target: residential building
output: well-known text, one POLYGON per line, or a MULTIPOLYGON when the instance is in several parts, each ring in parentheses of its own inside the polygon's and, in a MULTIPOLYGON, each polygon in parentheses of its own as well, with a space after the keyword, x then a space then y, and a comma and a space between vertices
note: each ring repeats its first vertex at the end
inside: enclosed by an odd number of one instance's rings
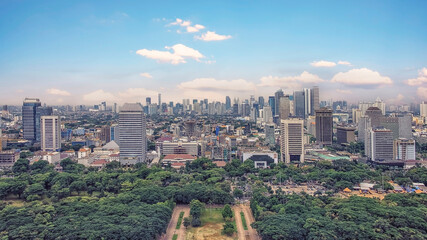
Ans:
POLYGON ((50 151, 54 152, 56 151, 60 151, 61 147, 61 124, 60 117, 58 116, 41 116, 41 150, 44 151, 50 151))

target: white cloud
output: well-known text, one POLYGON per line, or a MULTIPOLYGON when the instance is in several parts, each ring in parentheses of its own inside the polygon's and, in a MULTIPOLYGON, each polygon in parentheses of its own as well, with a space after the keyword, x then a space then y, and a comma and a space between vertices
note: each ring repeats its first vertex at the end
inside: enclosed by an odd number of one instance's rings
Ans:
POLYGON ((356 86, 372 86, 389 85, 393 83, 389 77, 381 76, 378 72, 365 68, 359 69, 353 69, 346 72, 342 72, 338 73, 332 78, 331 82, 336 83, 341 83, 345 85, 356 86))
POLYGON ((54 88, 49 88, 51 89, 47 89, 46 92, 48 94, 53 95, 66 96, 70 96, 72 95, 68 92, 67 91, 54 88))
POLYGON ((118 99, 113 94, 109 92, 105 92, 104 90, 100 89, 95 91, 94 91, 87 94, 83 95, 83 100, 87 102, 94 103, 98 103, 102 101, 117 101, 118 99))
POLYGON ((107 92, 102 89, 97 90, 83 95, 83 101, 90 103, 99 103, 103 101, 112 102, 124 103, 125 102, 139 102, 145 97, 149 96, 153 97, 157 95, 157 92, 150 90, 142 88, 129 88, 128 90, 112 93, 114 92, 107 92))
POLYGON ((343 65, 351 66, 351 63, 347 61, 338 61, 338 63, 336 64, 343 65))
POLYGON ((309 83, 313 84, 322 82, 325 81, 318 76, 310 73, 306 71, 304 71, 304 72, 297 76, 280 77, 274 76, 266 76, 261 78, 261 83, 257 85, 263 87, 273 87, 294 88, 298 88, 303 84, 309 83))
POLYGON ((152 78, 152 75, 149 73, 145 73, 147 72, 143 73, 140 73, 140 76, 143 77, 148 78, 152 78))
POLYGON ((424 100, 427 98, 427 87, 418 87, 417 89, 417 93, 418 97, 419 97, 424 100))
MULTIPOLYGON (((175 26, 173 25, 178 26, 185 27, 187 32, 190 33, 199 32, 200 30, 205 28, 204 26, 199 24, 195 24, 194 26, 190 25, 193 23, 192 22, 187 20, 185 21, 181 19, 177 18, 175 21, 169 24, 170 25, 175 26)), ((177 30, 177 33, 183 33, 179 30, 177 30)))
POLYGON ((336 63, 334 62, 326 61, 323 60, 319 61, 315 61, 309 64, 315 67, 332 67, 336 66, 336 63))
POLYGON ((207 31, 206 33, 201 35, 202 36, 195 36, 195 38, 200 40, 207 41, 217 41, 226 40, 232 38, 232 36, 230 35, 221 35, 216 33, 212 31, 207 31))
POLYGON ((413 79, 409 79, 405 82, 409 85, 412 86, 417 86, 422 85, 426 83, 427 83, 427 68, 422 68, 422 69, 418 71, 418 77, 413 79))
POLYGON ((247 81, 243 79, 229 80, 218 80, 214 78, 198 78, 191 81, 184 82, 179 84, 177 88, 184 90, 189 90, 212 91, 236 91, 240 92, 251 91, 257 90, 255 84, 247 81))
POLYGON ((126 101, 131 101, 135 102, 136 101, 140 101, 143 97, 150 96, 156 96, 157 94, 157 92, 143 88, 130 88, 123 92, 120 92, 116 95, 121 99, 122 99, 126 101))
POLYGON ((175 64, 186 63, 186 59, 193 59, 197 61, 204 57, 200 52, 196 50, 186 46, 182 44, 177 44, 171 47, 165 47, 166 49, 170 49, 174 52, 143 49, 136 51, 136 53, 147 58, 157 60, 158 62, 175 64))

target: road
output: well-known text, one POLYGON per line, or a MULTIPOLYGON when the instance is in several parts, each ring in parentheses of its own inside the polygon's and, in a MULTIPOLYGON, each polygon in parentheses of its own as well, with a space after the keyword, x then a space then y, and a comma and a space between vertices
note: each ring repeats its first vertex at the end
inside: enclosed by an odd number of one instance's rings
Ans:
POLYGON ((160 237, 160 240, 172 240, 174 234, 178 234, 178 240, 185 240, 186 230, 184 226, 182 221, 180 229, 176 229, 176 226, 181 212, 184 211, 184 217, 182 218, 189 217, 190 209, 188 205, 177 205, 174 209, 172 216, 165 234, 160 237))
POLYGON ((245 204, 238 204, 240 205, 236 205, 233 207, 235 216, 238 234, 238 239, 241 240, 261 240, 261 239, 255 229, 254 229, 249 225, 251 224, 255 221, 250 208, 249 205, 245 204), (248 229, 249 230, 244 230, 241 217, 240 212, 244 213, 248 229))

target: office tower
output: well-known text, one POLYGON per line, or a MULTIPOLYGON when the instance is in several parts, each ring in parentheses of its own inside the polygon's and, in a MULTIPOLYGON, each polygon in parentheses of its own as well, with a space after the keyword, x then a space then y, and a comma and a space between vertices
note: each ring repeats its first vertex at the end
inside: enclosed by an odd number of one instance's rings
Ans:
POLYGON ((312 109, 312 113, 315 113, 316 110, 320 109, 320 102, 319 104, 320 98, 320 93, 319 88, 318 86, 314 86, 312 89, 312 99, 311 97, 312 105, 311 103, 312 109))
POLYGON ((308 116, 313 114, 311 110, 312 110, 312 103, 311 99, 312 99, 311 95, 312 90, 308 88, 304 88, 303 90, 304 94, 304 118, 308 116))
POLYGON ((280 101, 280 97, 283 97, 284 95, 283 91, 280 88, 275 94, 275 112, 274 110, 275 115, 279 115, 279 109, 280 101))
POLYGON ((399 138, 404 138, 409 139, 413 137, 412 128, 412 116, 410 113, 406 113, 399 116, 398 115, 399 129, 399 138))
POLYGON ((273 119, 272 110, 270 106, 265 106, 263 110, 263 116, 264 122, 268 123, 272 123, 273 121, 273 119))
POLYGON ((118 111, 117 107, 117 103, 113 103, 112 110, 113 113, 117 113, 118 112, 117 109, 118 111))
POLYGON ((107 143, 111 141, 111 130, 110 126, 104 126, 101 128, 100 139, 103 143, 107 143))
POLYGON ((58 116, 41 116, 41 147, 42 151, 60 151, 61 145, 61 126, 60 117, 58 116))
POLYGON ((420 116, 425 117, 427 117, 427 102, 426 104, 423 100, 422 103, 420 105, 420 116))
POLYGON ((119 143, 119 128, 118 124, 113 124, 112 126, 111 124, 110 131, 110 139, 111 141, 115 141, 118 145, 119 143))
POLYGON ((276 106, 275 101, 275 97, 273 96, 269 96, 268 104, 271 108, 272 113, 273 117, 276 115, 275 108, 275 104, 276 106))
POLYGON ((394 143, 393 152, 394 160, 404 161, 409 160, 416 160, 415 141, 414 139, 410 139, 400 138, 395 140, 394 139, 394 143))
POLYGON ((184 123, 186 135, 189 137, 190 137, 194 136, 196 129, 196 121, 192 120, 189 120, 184 123))
POLYGON ((365 144, 365 153, 372 161, 377 162, 385 162, 393 160, 393 134, 391 130, 383 128, 370 128, 367 132, 368 136, 367 136, 365 144))
POLYGON ((226 110, 229 110, 231 107, 231 100, 229 96, 226 96, 226 110))
POLYGON ((158 96, 158 104, 160 108, 161 105, 161 93, 159 93, 158 96))
POLYGON ((51 116, 53 112, 53 111, 52 107, 47 107, 45 106, 41 107, 41 106, 36 108, 36 116, 35 120, 36 132, 36 141, 39 142, 41 141, 41 134, 40 130, 41 120, 41 116, 51 116))
POLYGON ((250 95, 250 100, 249 105, 252 107, 255 102, 255 98, 254 95, 250 95))
POLYGON ((285 120, 283 119, 288 119, 290 114, 290 102, 289 95, 286 95, 279 98, 279 115, 280 119, 285 120))
POLYGON ((398 117, 385 117, 383 116, 379 118, 379 122, 378 126, 391 130, 393 134, 393 139, 395 139, 399 138, 399 122, 398 117))
POLYGON ((105 100, 104 102, 102 102, 100 106, 101 106, 101 111, 106 111, 107 107, 105 100))
POLYGON ((36 113, 37 107, 41 107, 41 103, 39 99, 35 98, 25 98, 22 109, 23 134, 24 139, 29 140, 35 141, 36 139, 36 113))
POLYGON ((147 143, 146 138, 146 121, 144 112, 141 105, 137 103, 125 103, 121 109, 119 115, 119 131, 120 160, 121 164, 134 164, 146 161, 146 147, 147 143))
POLYGON ((304 92, 302 91, 295 91, 293 97, 294 95, 294 107, 295 115, 296 117, 304 119, 305 117, 305 101, 304 92))
POLYGON ((259 96, 258 100, 259 108, 262 109, 263 109, 265 104, 264 97, 263 96, 259 96))
POLYGON ((382 117, 382 113, 380 109, 376 107, 369 107, 366 111, 365 115, 369 117, 371 126, 369 127, 373 127, 372 128, 380 126, 380 118, 382 117))
POLYGON ((316 142, 320 145, 332 145, 333 137, 333 126, 332 109, 322 108, 321 109, 315 111, 316 117, 315 123, 316 127, 316 142))
POLYGON ((150 105, 151 103, 151 97, 146 97, 146 106, 150 105))
POLYGON ((347 127, 337 127, 337 143, 339 144, 355 142, 355 128, 347 127))
POLYGON ((304 144, 303 140, 304 134, 304 121, 301 119, 287 119, 285 120, 281 120, 281 161, 284 161, 286 163, 297 162, 304 163, 304 144))
POLYGON ((358 124, 358 137, 357 141, 360 142, 365 142, 366 132, 367 130, 370 126, 370 121, 368 116, 362 116, 359 121, 358 124))
POLYGON ((265 130, 266 142, 269 146, 270 145, 274 146, 276 144, 275 133, 275 125, 273 124, 266 124, 265 126, 265 130))

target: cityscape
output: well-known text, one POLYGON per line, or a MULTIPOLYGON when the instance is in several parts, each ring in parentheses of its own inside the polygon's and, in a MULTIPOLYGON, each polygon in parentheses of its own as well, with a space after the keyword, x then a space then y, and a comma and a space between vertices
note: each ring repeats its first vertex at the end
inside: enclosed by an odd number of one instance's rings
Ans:
POLYGON ((416 1, 405 4, 394 2, 310 2, 298 4, 289 2, 222 2, 224 9, 205 2, 189 8, 199 12, 191 14, 176 2, 169 5, 188 14, 183 17, 162 9, 158 3, 127 3, 123 6, 107 1, 101 9, 102 3, 8 2, 0 3, 0 51, 4 50, 0 58, 0 239, 148 239, 168 240, 213 239, 229 240, 290 239, 427 239, 427 33, 426 2, 416 1), (247 38, 251 27, 256 34, 277 32, 273 39, 247 38), (78 48, 64 51, 70 58, 58 57, 58 49, 71 43, 71 37, 78 48), (21 49, 31 46, 30 40, 39 46, 24 56, 21 49), (153 12, 141 16, 135 13, 145 7, 153 7, 153 12), (319 36, 316 31, 320 26, 316 20, 329 24, 319 36), (259 45, 275 47, 284 46, 276 54, 259 45), (140 26, 144 33, 135 33, 127 28, 140 26), (344 10, 334 17, 330 8, 344 10), (313 44, 311 37, 318 37, 320 45, 313 44), (148 38, 136 44, 131 38, 148 38), (126 48, 114 45, 128 40, 126 48), (259 12, 256 21, 247 17, 259 12), (14 19, 9 27, 5 25, 7 19, 14 19), (288 16, 274 15, 283 10, 288 16), (354 47, 343 48, 342 41, 354 47), (389 36, 387 46, 380 45, 389 36), (295 37, 283 36, 294 31, 295 37), (306 27, 310 33, 297 30, 306 27))

